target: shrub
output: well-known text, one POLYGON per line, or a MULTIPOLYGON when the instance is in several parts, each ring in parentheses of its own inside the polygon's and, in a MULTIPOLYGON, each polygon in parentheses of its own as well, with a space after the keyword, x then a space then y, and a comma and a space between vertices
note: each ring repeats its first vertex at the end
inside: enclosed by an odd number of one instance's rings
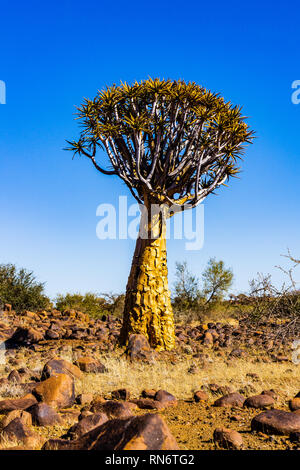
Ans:
POLYGON ((0 299, 2 304, 7 303, 12 305, 13 309, 19 312, 23 310, 32 310, 45 309, 51 305, 49 298, 45 295, 43 283, 39 283, 32 272, 22 268, 18 270, 16 266, 12 264, 0 264, 0 299))
POLYGON ((100 317, 106 314, 113 314, 117 316, 121 316, 123 309, 123 295, 103 294, 100 296, 94 293, 89 292, 85 294, 75 293, 58 294, 55 300, 55 305, 58 310, 61 311, 73 309, 86 313, 95 318, 100 317))

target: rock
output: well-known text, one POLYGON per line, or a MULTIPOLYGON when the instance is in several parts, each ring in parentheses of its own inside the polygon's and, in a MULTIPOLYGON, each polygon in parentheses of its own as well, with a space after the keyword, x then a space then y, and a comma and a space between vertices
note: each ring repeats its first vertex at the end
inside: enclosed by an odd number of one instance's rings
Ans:
POLYGON ((276 401, 278 399, 278 395, 276 391, 272 389, 268 390, 263 390, 261 393, 261 395, 269 395, 276 401))
POLYGON ((7 303, 5 303, 4 306, 3 311, 5 312, 9 312, 9 314, 12 310, 12 305, 7 303))
POLYGON ((214 402, 214 406, 221 407, 227 407, 227 406, 231 407, 235 406, 240 407, 242 407, 245 401, 245 398, 240 394, 236 392, 235 393, 231 393, 223 396, 218 399, 214 402))
POLYGON ((21 345, 28 346, 39 342, 44 339, 43 338, 43 334, 39 331, 33 328, 29 327, 28 328, 18 327, 17 329, 8 342, 14 345, 21 345))
POLYGON ((77 423, 71 427, 68 431, 66 435, 66 437, 70 437, 72 439, 77 439, 93 429, 100 426, 109 420, 105 413, 94 413, 84 417, 77 423))
POLYGON ((155 395, 157 391, 153 389, 146 389, 142 391, 141 396, 144 398, 150 398, 154 399, 155 395))
POLYGON ((9 399, 7 399, 0 401, 0 414, 6 413, 10 411, 17 410, 25 410, 37 402, 36 398, 33 395, 29 394, 21 398, 9 399))
POLYGON ((213 345, 213 338, 212 334, 208 331, 206 331, 204 335, 203 345, 204 343, 204 345, 209 346, 213 345))
POLYGON ((42 380, 49 378, 54 375, 62 374, 66 374, 72 376, 70 377, 81 379, 83 375, 80 369, 75 365, 63 359, 56 358, 51 360, 46 363, 43 369, 42 374, 42 380))
POLYGON ((44 381, 38 384, 33 391, 33 393, 36 397, 38 401, 44 402, 53 407, 54 408, 66 408, 73 405, 75 398, 75 390, 74 381, 69 375, 63 374, 57 374, 59 375, 52 376, 44 381))
POLYGON ((208 394, 204 391, 200 390, 194 393, 194 398, 195 402, 206 401, 207 401, 209 397, 208 398, 208 394))
POLYGON ((23 424, 30 427, 32 424, 32 419, 31 414, 25 411, 21 410, 13 410, 15 411, 11 411, 2 419, 1 424, 2 429, 7 426, 10 422, 17 418, 19 418, 23 424))
POLYGON ((288 435, 293 432, 300 432, 300 415, 296 415, 298 414, 275 409, 269 410, 258 415, 252 419, 251 426, 251 431, 260 431, 266 434, 288 435))
POLYGON ((132 360, 139 360, 149 362, 151 362, 156 356, 155 352, 151 349, 149 343, 147 339, 144 335, 140 334, 133 334, 129 336, 128 344, 126 349, 126 353, 130 358, 132 360))
POLYGON ((129 390, 125 389, 117 389, 119 390, 112 391, 111 394, 112 399, 119 400, 129 400, 130 396, 130 394, 129 390))
POLYGON ((293 411, 300 410, 300 397, 296 397, 292 399, 289 402, 289 407, 291 411, 293 411))
POLYGON ((165 407, 173 406, 177 406, 177 400, 173 395, 168 392, 164 390, 158 390, 155 395, 154 398, 154 400, 161 402, 165 407))
POLYGON ((137 405, 139 409, 147 409, 162 410, 166 408, 165 404, 157 400, 152 399, 148 398, 143 398, 139 399, 136 399, 131 401, 131 403, 133 403, 137 405))
POLYGON ((75 441, 67 441, 55 439, 49 441, 43 446, 43 450, 49 450, 53 449, 64 450, 156 450, 179 450, 179 448, 173 435, 172 435, 163 419, 159 415, 153 414, 146 414, 138 417, 132 417, 128 419, 117 419, 111 420, 94 429, 75 441))
POLYGON ((91 357, 87 356, 85 357, 81 357, 76 360, 75 364, 78 366, 81 371, 88 373, 102 373, 107 372, 107 370, 105 366, 99 361, 91 357))
POLYGON ((222 427, 223 428, 218 428, 214 430, 213 436, 214 442, 224 449, 230 449, 237 450, 242 448, 243 444, 243 440, 241 434, 234 430, 222 427))
POLYGON ((91 393, 82 393, 76 397, 76 403, 82 405, 86 405, 90 404, 93 400, 94 399, 94 395, 91 393))
POLYGON ((92 404, 90 411, 94 412, 92 413, 97 413, 101 412, 106 414, 110 419, 115 418, 127 418, 133 415, 129 403, 125 402, 122 402, 110 400, 108 401, 92 403, 92 404))
POLYGON ((1 432, 1 441, 5 440, 6 441, 15 441, 23 444, 28 448, 32 448, 40 447, 44 441, 44 439, 36 433, 28 426, 25 425, 20 418, 16 418, 8 424, 1 432))
POLYGON ((8 381, 12 382, 19 383, 23 380, 22 379, 18 371, 16 370, 12 370, 8 376, 8 378, 7 376, 8 381))
POLYGON ((258 395, 247 398, 244 403, 244 407, 254 408, 258 409, 259 408, 265 409, 266 408, 274 405, 275 401, 273 397, 271 395, 267 394, 261 395, 263 394, 259 395, 258 395))
POLYGON ((56 424, 60 424, 62 421, 61 417, 58 415, 54 409, 45 403, 37 403, 26 410, 31 414, 33 423, 38 426, 52 426, 56 424))

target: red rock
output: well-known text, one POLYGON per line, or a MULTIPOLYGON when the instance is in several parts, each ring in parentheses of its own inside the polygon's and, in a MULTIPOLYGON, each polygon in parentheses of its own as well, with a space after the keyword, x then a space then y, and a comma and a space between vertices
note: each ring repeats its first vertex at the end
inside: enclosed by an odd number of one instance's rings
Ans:
POLYGON ((36 398, 33 395, 29 394, 21 398, 9 399, 7 399, 0 401, 0 414, 6 413, 10 411, 17 410, 25 410, 37 402, 36 398))
POLYGON ((209 397, 208 398, 208 394, 204 391, 200 390, 194 393, 194 398, 195 402, 206 401, 207 401, 209 397))
POLYGON ((142 416, 134 417, 127 419, 117 419, 111 420, 85 434, 80 438, 74 441, 65 441, 61 439, 53 439, 49 441, 44 445, 43 450, 50 450, 54 449, 63 450, 154 450, 179 450, 179 448, 173 435, 172 435, 163 419, 159 415, 153 414, 147 414, 142 416))
POLYGON ((92 404, 90 411, 94 412, 92 413, 97 413, 101 412, 106 414, 110 419, 113 418, 127 418, 133 415, 132 414, 131 408, 128 402, 122 402, 110 400, 108 401, 92 403, 92 404))
POLYGON ((260 431, 266 434, 288 435, 293 432, 300 432, 300 416, 295 413, 286 412, 281 410, 274 409, 261 413, 252 419, 251 426, 251 430, 260 431))
POLYGON ((81 357, 76 360, 75 364, 78 366, 81 371, 88 373, 102 373, 107 372, 107 370, 105 366, 99 361, 91 357, 87 356, 85 357, 81 357))
POLYGON ((237 450, 242 448, 243 444, 243 440, 241 435, 237 431, 222 427, 223 428, 218 428, 214 430, 213 437, 215 443, 222 448, 226 449, 230 449, 237 450))
POLYGON ((74 382, 72 378, 68 375, 64 374, 59 374, 55 376, 52 376, 44 381, 39 383, 33 391, 33 393, 38 400, 46 403, 54 408, 66 408, 73 405, 75 398, 75 391, 74 382))
POLYGON ((37 403, 26 410, 31 414, 33 423, 38 426, 52 426, 56 424, 60 424, 62 421, 61 417, 58 415, 54 409, 45 403, 37 403))
POLYGON ((244 403, 244 407, 254 408, 258 409, 259 408, 264 409, 268 407, 273 406, 275 402, 274 398, 271 395, 267 394, 260 394, 262 395, 258 395, 247 398, 244 403))
POLYGON ((161 402, 165 407, 173 406, 177 406, 177 399, 170 393, 164 390, 158 390, 155 395, 154 398, 154 400, 161 402))
POLYGON ((44 367, 42 373, 42 380, 45 379, 49 378, 54 375, 61 374, 66 374, 72 376, 70 377, 81 379, 83 375, 80 369, 75 365, 63 359, 57 358, 56 358, 47 362, 44 367))
POLYGON ((237 393, 231 393, 223 396, 218 399, 214 402, 214 406, 221 407, 227 407, 227 406, 231 407, 235 406, 240 407, 244 405, 245 399, 243 396, 236 392, 237 393))

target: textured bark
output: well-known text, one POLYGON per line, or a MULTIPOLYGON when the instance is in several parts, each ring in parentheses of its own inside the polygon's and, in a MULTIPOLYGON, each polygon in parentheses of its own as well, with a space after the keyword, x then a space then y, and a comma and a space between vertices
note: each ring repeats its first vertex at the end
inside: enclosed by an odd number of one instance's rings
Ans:
POLYGON ((168 278, 166 244, 166 231, 165 218, 160 215, 150 216, 150 221, 145 222, 142 216, 140 234, 136 246, 126 290, 126 295, 123 322, 120 338, 121 344, 126 344, 130 334, 138 333, 145 335, 149 342, 150 346, 158 350, 171 350, 175 344, 174 322, 170 296, 170 292, 168 288, 168 278), (147 233, 147 237, 142 236, 147 233))

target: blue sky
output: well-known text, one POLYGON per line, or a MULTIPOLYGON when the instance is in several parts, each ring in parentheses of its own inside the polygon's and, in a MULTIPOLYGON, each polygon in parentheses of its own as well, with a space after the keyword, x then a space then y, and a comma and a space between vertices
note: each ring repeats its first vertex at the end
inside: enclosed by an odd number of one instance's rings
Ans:
POLYGON ((168 244, 169 277, 172 285, 176 260, 187 260, 191 270, 199 276, 210 256, 222 259, 233 268, 235 279, 234 291, 246 290, 250 279, 258 272, 271 272, 279 283, 281 274, 274 266, 285 261, 280 256, 289 247, 296 256, 300 256, 299 178, 300 162, 299 134, 300 105, 291 104, 292 82, 300 79, 299 24, 299 2, 238 1, 216 2, 189 1, 115 2, 63 0, 58 2, 14 1, 1 3, 1 56, 0 77, 7 85, 7 104, 0 106, 0 172, 1 180, 0 203, 0 262, 12 262, 33 270, 46 285, 47 293, 52 297, 58 292, 74 291, 121 292, 125 289, 134 247, 134 240, 100 241, 96 236, 96 209, 99 203, 116 203, 119 195, 128 195, 128 191, 118 178, 100 175, 84 157, 72 160, 71 154, 62 150, 66 139, 75 138, 79 131, 73 118, 74 105, 79 104, 83 97, 93 97, 98 89, 114 82, 140 80, 150 76, 154 77, 191 80, 222 94, 228 100, 242 105, 257 138, 246 154, 241 177, 205 201, 205 242, 202 250, 189 252, 184 250, 184 241, 170 240, 168 244))

